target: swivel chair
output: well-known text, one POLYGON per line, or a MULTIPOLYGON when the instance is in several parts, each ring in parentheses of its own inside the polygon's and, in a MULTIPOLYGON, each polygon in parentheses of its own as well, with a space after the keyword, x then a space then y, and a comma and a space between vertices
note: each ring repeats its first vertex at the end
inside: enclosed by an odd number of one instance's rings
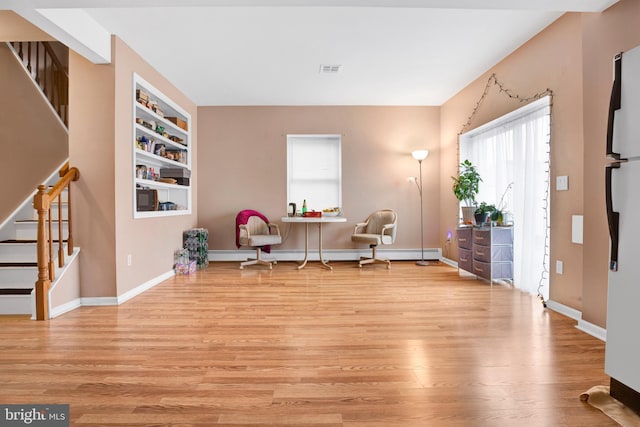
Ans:
POLYGON ((397 227, 397 215, 395 211, 387 209, 377 211, 371 214, 365 222, 356 224, 354 232, 351 238, 352 242, 369 244, 372 251, 372 257, 361 257, 359 263, 360 269, 364 264, 381 263, 386 263, 389 270, 390 268, 390 260, 385 258, 378 258, 376 255, 376 249, 378 245, 389 245, 395 242, 397 227))
POLYGON ((245 261, 240 264, 240 269, 252 265, 265 265, 272 269, 272 264, 276 264, 277 260, 266 260, 262 258, 262 251, 269 253, 272 245, 279 244, 282 242, 279 228, 277 224, 271 224, 266 217, 259 212, 252 210, 243 210, 238 213, 236 217, 236 244, 239 249, 242 246, 255 248, 256 252, 256 258, 251 258, 245 261))

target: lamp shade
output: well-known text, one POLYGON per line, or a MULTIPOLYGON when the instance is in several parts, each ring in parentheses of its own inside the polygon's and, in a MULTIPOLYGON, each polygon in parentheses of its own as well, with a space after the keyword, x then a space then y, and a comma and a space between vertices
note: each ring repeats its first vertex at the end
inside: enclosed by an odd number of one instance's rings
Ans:
POLYGON ((428 150, 416 150, 412 152, 412 154, 413 158, 419 161, 421 161, 425 159, 428 156, 429 152, 428 150))

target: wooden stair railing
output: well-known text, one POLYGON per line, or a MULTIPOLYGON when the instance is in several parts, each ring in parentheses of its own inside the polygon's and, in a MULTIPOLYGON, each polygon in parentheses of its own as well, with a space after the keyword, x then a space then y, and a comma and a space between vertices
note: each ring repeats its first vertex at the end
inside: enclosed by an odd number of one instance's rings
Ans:
POLYGON ((38 191, 34 198, 34 207, 38 212, 37 245, 38 279, 35 284, 36 300, 36 320, 45 320, 49 318, 48 301, 48 293, 52 282, 55 278, 55 269, 53 251, 52 224, 51 206, 56 199, 58 203, 58 219, 56 220, 58 229, 58 266, 63 267, 65 263, 63 244, 63 224, 61 196, 63 191, 67 188, 67 203, 68 207, 67 222, 67 241, 68 255, 71 256, 73 252, 73 242, 71 204, 71 182, 79 179, 79 171, 76 167, 69 168, 68 162, 59 172, 61 179, 51 188, 47 191, 48 187, 44 185, 38 186, 38 191))
POLYGON ((41 89, 47 99, 66 127, 68 127, 68 73, 67 69, 58 58, 49 42, 31 41, 20 41, 18 42, 9 42, 17 55, 29 73, 41 89))

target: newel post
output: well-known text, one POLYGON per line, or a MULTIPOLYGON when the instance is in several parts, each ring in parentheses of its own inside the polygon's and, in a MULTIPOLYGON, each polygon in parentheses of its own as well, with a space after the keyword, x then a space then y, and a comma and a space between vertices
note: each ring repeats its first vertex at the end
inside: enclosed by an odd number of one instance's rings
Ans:
POLYGON ((49 316, 48 309, 48 294, 51 284, 49 273, 47 246, 47 231, 46 226, 48 206, 50 205, 46 185, 39 185, 37 194, 34 197, 34 208, 38 211, 37 246, 38 278, 35 285, 36 299, 36 320, 47 320, 49 316))

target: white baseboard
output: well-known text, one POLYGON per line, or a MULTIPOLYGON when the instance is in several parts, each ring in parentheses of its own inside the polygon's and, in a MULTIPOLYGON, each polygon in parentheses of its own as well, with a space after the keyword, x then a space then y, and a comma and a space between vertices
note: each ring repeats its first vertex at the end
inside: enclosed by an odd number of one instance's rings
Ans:
POLYGON ((144 292, 149 289, 170 278, 174 276, 176 271, 171 270, 134 288, 117 297, 117 306, 144 292))
POLYGON ((138 295, 168 279, 174 276, 175 272, 172 270, 148 281, 125 293, 117 297, 84 297, 78 298, 56 307, 52 308, 50 317, 54 318, 80 307, 85 306, 107 306, 120 305, 138 295))
MULTIPOLYGON (((361 256, 371 256, 371 249, 330 249, 322 251, 325 259, 336 261, 355 261, 359 260, 361 256)), ((242 250, 208 250, 208 259, 211 261, 244 261, 248 258, 255 257, 255 250, 240 249, 242 250)), ((382 249, 378 248, 376 252, 379 257, 386 258, 393 260, 420 260, 422 254, 420 249, 382 249)), ((298 261, 304 259, 304 250, 272 250, 270 254, 263 253, 265 259, 275 259, 279 261, 298 261)), ((438 248, 424 248, 424 260, 442 260, 442 251, 438 248)), ((310 248, 309 253, 309 260, 314 261, 319 261, 319 254, 317 248, 310 248)))
POLYGON ((62 315, 73 310, 82 306, 82 298, 77 298, 73 300, 55 307, 51 308, 49 314, 49 318, 52 319, 62 315))
POLYGON ((593 324, 582 319, 582 312, 557 302, 550 300, 546 302, 547 307, 557 312, 575 320, 578 322, 576 328, 602 341, 606 342, 606 329, 593 324))
POLYGON ((445 257, 441 257, 440 260, 443 263, 455 268, 458 268, 458 264, 457 262, 445 257))
POLYGON ((581 311, 572 308, 557 302, 550 300, 546 302, 547 307, 559 313, 564 315, 577 321, 581 320, 582 316, 581 311))
POLYGON ((583 320, 580 320, 576 328, 594 337, 599 339, 604 342, 606 342, 606 329, 583 320))
POLYGON ((81 306, 107 306, 118 305, 117 297, 80 297, 81 306))

